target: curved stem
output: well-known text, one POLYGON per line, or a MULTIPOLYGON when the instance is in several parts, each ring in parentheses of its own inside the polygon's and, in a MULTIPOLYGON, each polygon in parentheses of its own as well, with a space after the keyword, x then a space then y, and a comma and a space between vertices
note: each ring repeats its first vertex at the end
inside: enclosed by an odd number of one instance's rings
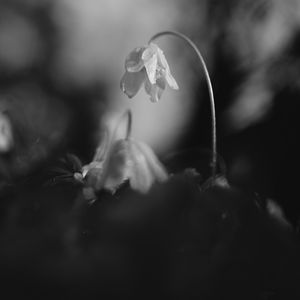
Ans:
POLYGON ((127 115, 127 127, 125 139, 127 140, 131 136, 132 126, 132 114, 131 110, 128 109, 126 113, 127 115))
POLYGON ((175 36, 185 41, 186 42, 193 48, 197 55, 204 70, 204 72, 206 80, 208 87, 210 102, 211 108, 212 130, 212 159, 211 163, 212 173, 212 177, 215 177, 216 173, 217 159, 217 149, 216 126, 216 121, 215 104, 213 90, 208 70, 205 62, 202 55, 197 47, 193 41, 183 34, 180 33, 175 31, 164 31, 156 34, 149 40, 149 44, 158 38, 165 35, 170 35, 175 36))

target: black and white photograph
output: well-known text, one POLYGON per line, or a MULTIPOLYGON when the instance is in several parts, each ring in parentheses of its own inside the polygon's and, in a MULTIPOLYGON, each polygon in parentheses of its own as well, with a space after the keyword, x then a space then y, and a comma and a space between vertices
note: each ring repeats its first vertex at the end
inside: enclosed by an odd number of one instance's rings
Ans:
POLYGON ((134 299, 207 300, 300 300, 300 167, 300 0, 15 0, 0 0, 0 298, 4 300, 134 299))

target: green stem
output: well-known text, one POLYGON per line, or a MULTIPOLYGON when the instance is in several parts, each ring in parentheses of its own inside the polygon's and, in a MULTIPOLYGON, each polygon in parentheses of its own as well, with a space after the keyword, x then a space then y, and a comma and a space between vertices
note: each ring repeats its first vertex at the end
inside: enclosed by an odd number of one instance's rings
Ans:
POLYGON ((217 165, 217 149, 216 126, 216 121, 215 104, 213 90, 208 70, 205 62, 202 55, 197 47, 193 41, 183 34, 180 33, 175 31, 164 31, 156 34, 149 40, 149 44, 158 38, 162 36, 169 35, 175 36, 185 41, 186 42, 193 48, 197 55, 204 70, 204 72, 206 80, 208 87, 210 102, 211 107, 212 131, 212 159, 211 163, 212 173, 212 177, 215 177, 216 173, 217 165))

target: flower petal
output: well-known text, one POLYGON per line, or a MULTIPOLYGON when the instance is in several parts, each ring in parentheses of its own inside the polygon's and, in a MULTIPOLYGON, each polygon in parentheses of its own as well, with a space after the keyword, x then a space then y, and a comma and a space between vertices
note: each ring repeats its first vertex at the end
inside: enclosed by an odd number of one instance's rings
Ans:
POLYGON ((142 193, 144 193, 148 192, 154 181, 154 178, 147 162, 147 160, 143 153, 133 140, 129 140, 129 156, 132 163, 132 165, 130 169, 129 179, 131 188, 138 191, 142 193))
POLYGON ((159 47, 157 51, 158 55, 158 63, 165 71, 164 75, 167 82, 169 86, 173 89, 177 90, 179 89, 178 85, 176 81, 172 75, 170 71, 170 69, 167 61, 163 52, 159 47))
POLYGON ((137 47, 128 55, 125 61, 125 67, 126 71, 131 72, 139 72, 144 66, 144 62, 142 59, 142 55, 145 49, 145 47, 137 47))
POLYGON ((160 99, 164 90, 165 86, 166 85, 162 83, 165 81, 161 80, 158 80, 158 84, 151 84, 149 80, 146 80, 145 83, 145 89, 146 93, 150 95, 150 100, 153 102, 158 102, 160 99))
POLYGON ((165 78, 168 84, 172 89, 177 90, 179 89, 178 85, 176 81, 169 71, 166 70, 165 73, 165 78))
POLYGON ((163 91, 163 89, 161 89, 158 85, 154 85, 151 90, 150 100, 155 103, 159 101, 162 95, 163 91))
POLYGON ((150 43, 151 44, 146 47, 145 48, 143 52, 141 57, 143 61, 147 61, 151 59, 154 55, 157 55, 157 48, 158 48, 156 44, 150 43))
POLYGON ((147 159, 147 163, 152 172, 152 175, 154 180, 159 182, 163 182, 167 180, 168 178, 168 174, 164 167, 157 157, 152 149, 146 144, 142 142, 136 141, 136 145, 144 155, 147 159))
POLYGON ((86 186, 91 187, 97 191, 101 189, 103 186, 104 177, 103 170, 104 172, 104 167, 103 163, 101 163, 93 161, 90 164, 83 166, 82 171, 82 175, 86 183, 86 186))
POLYGON ((113 192, 126 180, 129 178, 129 170, 131 163, 129 160, 129 148, 127 140, 117 140, 112 146, 110 153, 110 158, 109 156, 104 176, 104 181, 103 186, 104 188, 113 192))
POLYGON ((134 97, 136 95, 145 79, 146 75, 144 70, 143 69, 139 72, 133 73, 127 72, 126 71, 121 80, 120 86, 122 91, 130 98, 134 97))
POLYGON ((145 90, 148 95, 151 95, 152 84, 150 82, 148 78, 145 80, 144 86, 145 90))
POLYGON ((153 54, 148 60, 144 60, 144 65, 146 69, 147 74, 150 82, 152 83, 150 84, 155 84, 156 82, 156 73, 158 60, 157 59, 157 55, 153 54))
POLYGON ((107 155, 108 150, 109 146, 109 135, 108 130, 106 127, 103 132, 102 137, 96 149, 93 159, 93 161, 101 162, 104 161, 107 155))
POLYGON ((160 89, 165 90, 166 84, 165 78, 161 77, 157 79, 156 83, 160 89))
POLYGON ((162 50, 158 47, 157 46, 157 51, 158 61, 161 66, 165 69, 169 68, 169 66, 164 54, 162 50))

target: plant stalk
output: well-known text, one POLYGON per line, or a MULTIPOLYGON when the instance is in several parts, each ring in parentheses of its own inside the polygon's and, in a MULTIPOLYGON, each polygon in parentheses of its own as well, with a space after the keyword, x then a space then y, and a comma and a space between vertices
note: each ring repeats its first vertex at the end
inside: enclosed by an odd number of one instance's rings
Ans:
POLYGON ((212 85, 207 67, 203 57, 201 53, 193 41, 189 38, 183 34, 175 31, 163 31, 156 34, 150 39, 148 43, 150 44, 151 43, 160 37, 167 35, 170 35, 175 36, 183 40, 189 44, 193 49, 196 53, 198 57, 203 68, 206 80, 208 87, 210 101, 211 111, 211 116, 212 136, 212 146, 211 144, 212 149, 211 168, 212 175, 213 179, 216 175, 217 170, 217 148, 216 125, 216 121, 215 104, 213 90, 212 85))

